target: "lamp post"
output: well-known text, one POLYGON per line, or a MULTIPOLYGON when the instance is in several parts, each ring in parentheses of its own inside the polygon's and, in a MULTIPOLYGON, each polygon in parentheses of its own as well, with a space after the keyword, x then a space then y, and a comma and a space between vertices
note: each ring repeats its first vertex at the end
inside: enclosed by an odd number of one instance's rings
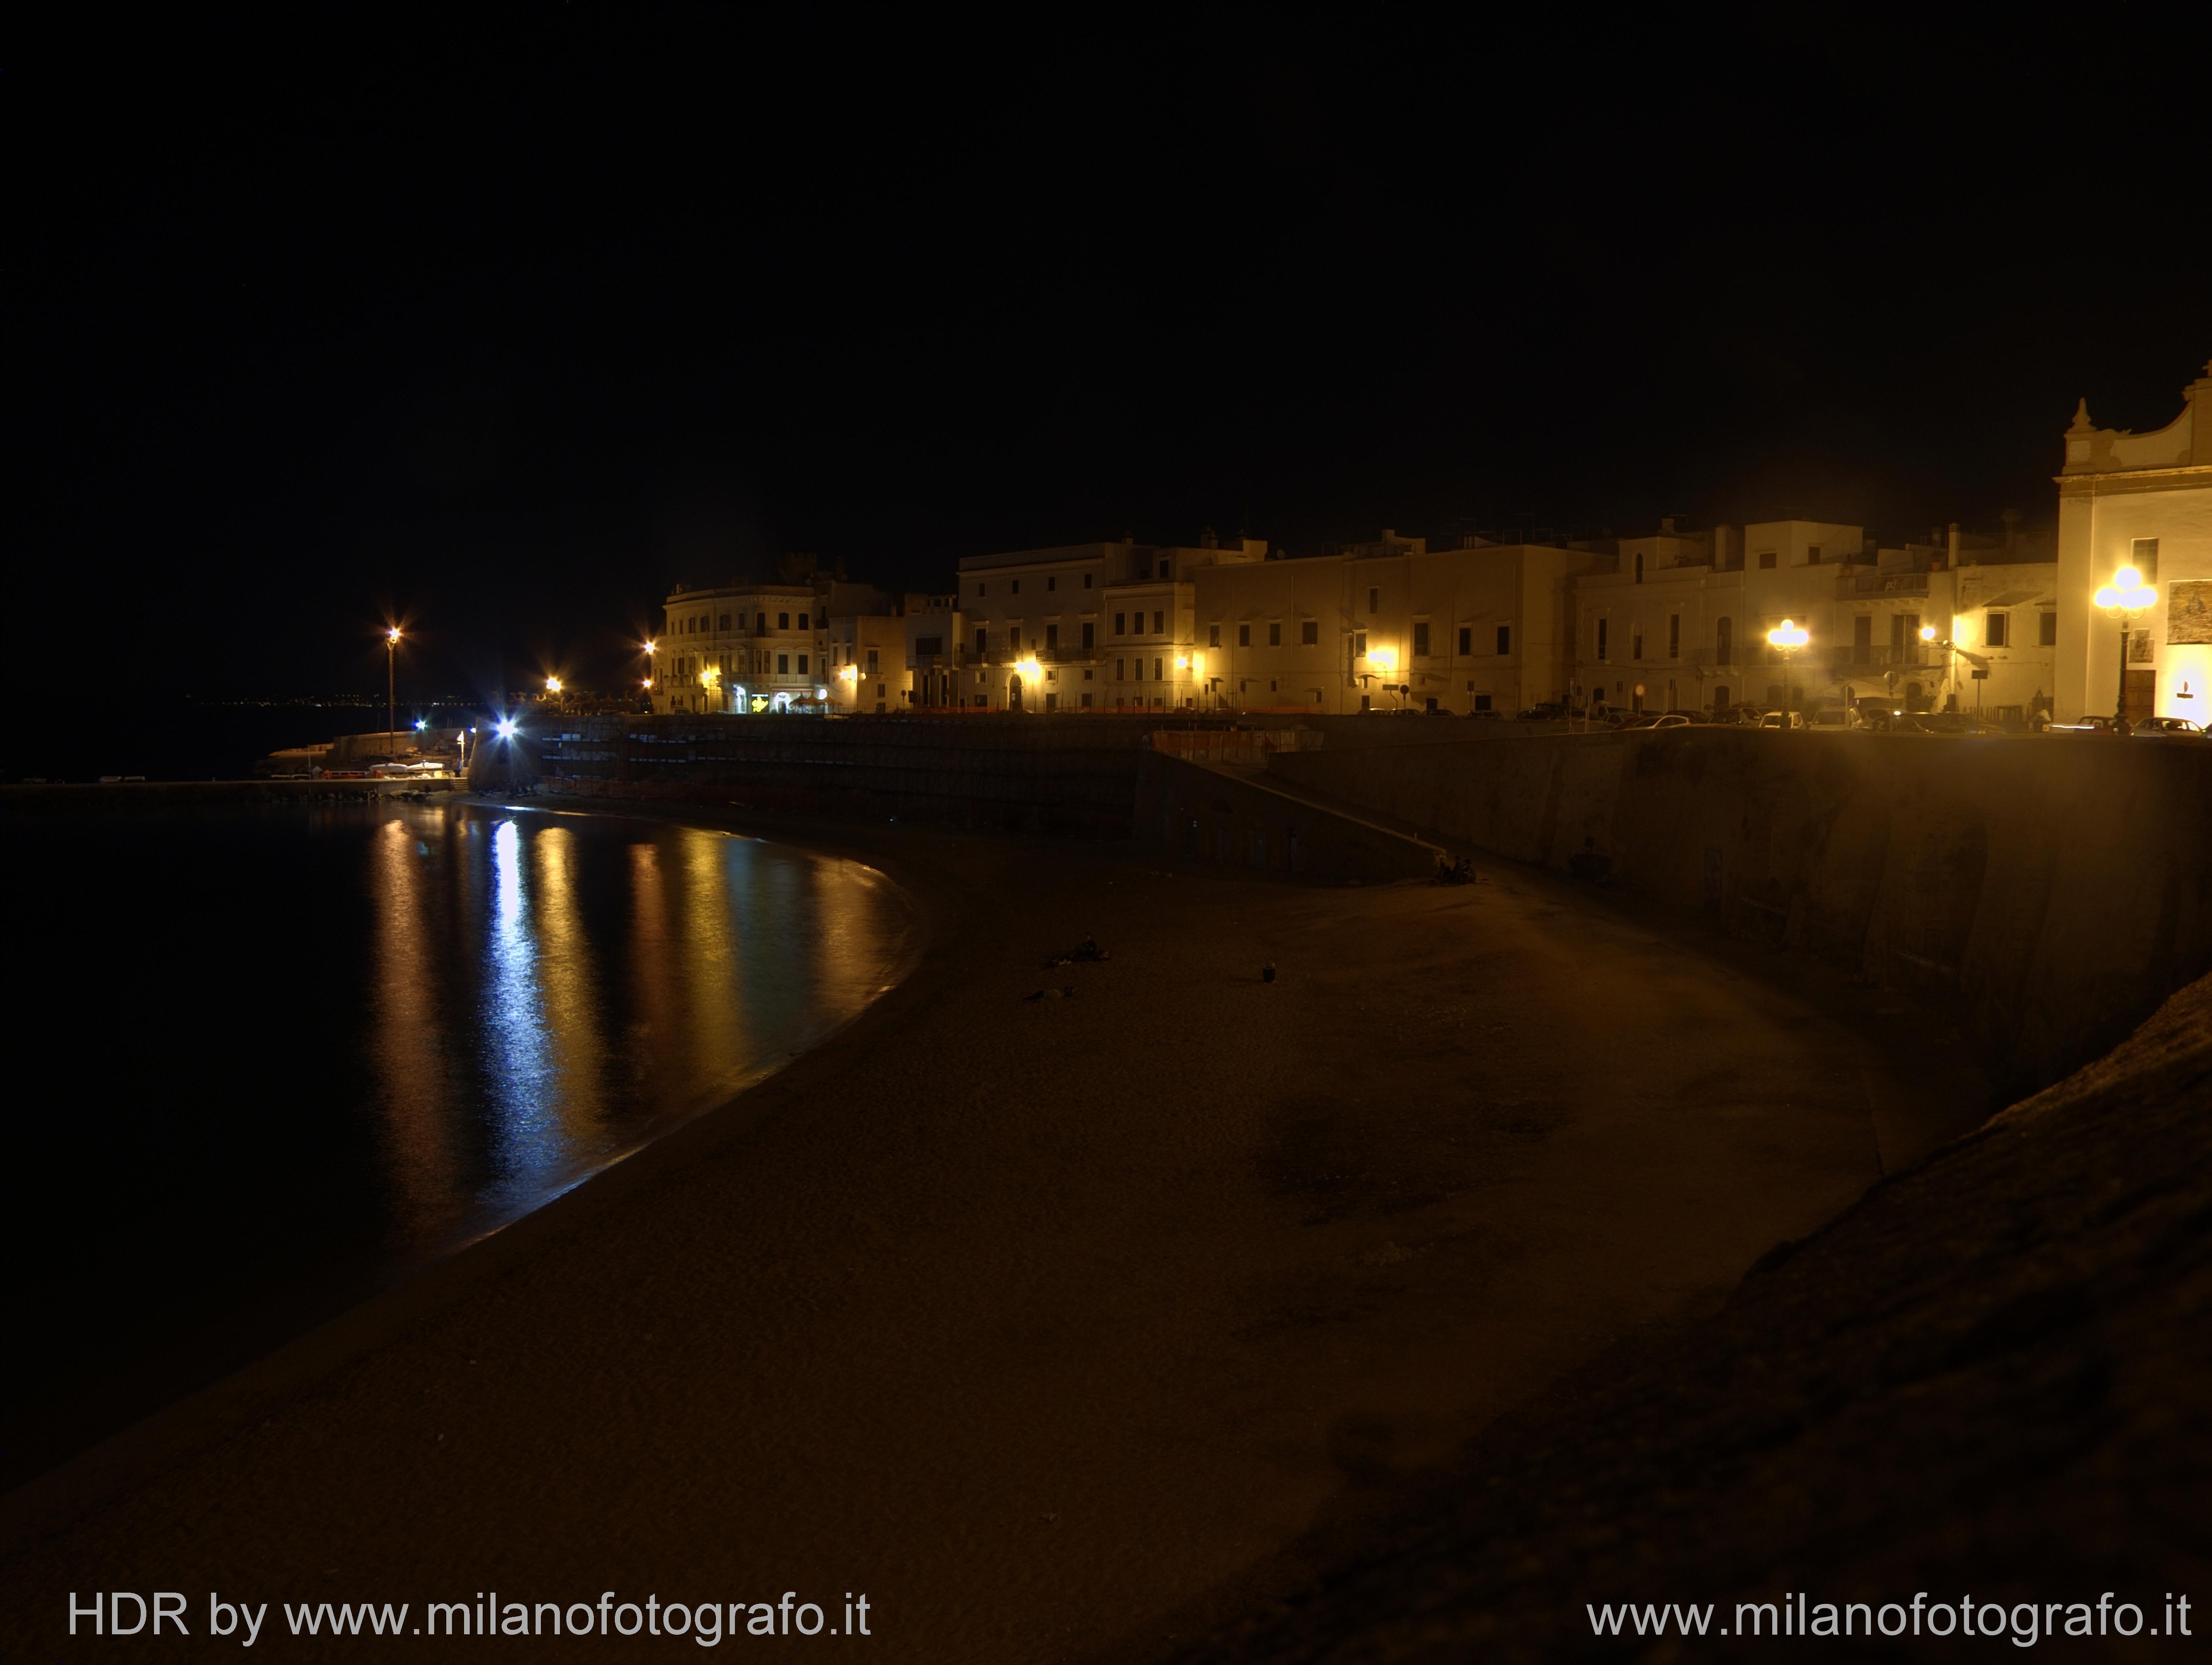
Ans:
POLYGON ((1376 668, 1376 673, 1382 677, 1384 686, 1393 691, 1396 699, 1396 685, 1395 681, 1396 658, 1395 650, 1382 646, 1370 646, 1368 655, 1370 665, 1376 668))
POLYGON ((1782 656, 1785 677, 1782 727, 1785 733, 1790 724, 1792 687, 1788 675, 1791 653, 1807 645, 1810 633, 1786 617, 1779 626, 1768 633, 1767 640, 1782 656))
POLYGON ((394 665, 396 645, 403 633, 395 626, 388 627, 386 633, 387 654, 387 717, 386 744, 387 760, 395 755, 392 736, 396 723, 396 675, 394 665))
POLYGON ((2114 719, 2115 732, 2128 733, 2125 704, 2127 653, 2131 624, 2155 602, 2156 590, 2144 584, 2139 570, 2130 565, 2118 569, 2112 584, 2096 590, 2094 602, 2120 625, 2120 650, 2114 719))

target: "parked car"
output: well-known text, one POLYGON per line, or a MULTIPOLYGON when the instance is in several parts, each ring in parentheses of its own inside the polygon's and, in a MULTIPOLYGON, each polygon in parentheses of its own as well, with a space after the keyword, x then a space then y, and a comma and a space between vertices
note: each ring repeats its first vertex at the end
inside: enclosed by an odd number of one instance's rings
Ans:
POLYGON ((2083 717, 2070 724, 2051 725, 2053 733, 2081 733, 2110 736, 2116 734, 2115 719, 2109 716, 2093 715, 2083 717))
POLYGON ((1908 731, 1954 737, 1993 734, 2002 732, 1993 725, 1984 723, 1969 713, 1957 712, 1923 712, 1911 715, 1901 720, 1899 726, 1908 731))
POLYGON ((2185 718, 2152 717, 2139 720, 2132 725, 2132 734, 2137 736, 2173 736, 2205 737, 2206 730, 2198 724, 2185 718))
POLYGON ((1542 701, 1517 713, 1517 720, 1528 721, 1540 721, 1564 718, 1570 714, 1568 705, 1564 701, 1542 701))
POLYGON ((1856 712, 1848 707, 1823 708, 1809 714, 1809 726, 1820 730, 1842 730, 1856 729, 1860 726, 1856 712))
POLYGON ((1657 716, 1650 725, 1656 730, 1680 729, 1693 726, 1693 718, 1690 716, 1678 711, 1669 711, 1657 716))
POLYGON ((1803 711, 1793 711, 1786 713, 1779 711, 1769 711, 1760 716, 1757 726, 1763 730, 1802 729, 1807 726, 1803 711))

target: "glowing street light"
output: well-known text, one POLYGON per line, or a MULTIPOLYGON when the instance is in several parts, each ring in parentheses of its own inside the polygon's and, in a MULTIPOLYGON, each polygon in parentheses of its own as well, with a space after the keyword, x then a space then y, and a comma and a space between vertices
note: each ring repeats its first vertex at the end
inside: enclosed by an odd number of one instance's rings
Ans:
POLYGON ((1788 673, 1790 655, 1809 641, 1809 633, 1786 616, 1778 627, 1767 633, 1767 640, 1782 656, 1785 673, 1784 698, 1782 726, 1785 732, 1790 724, 1792 705, 1792 693, 1788 673))
POLYGON ((548 695, 557 696, 562 692, 562 685, 560 678, 550 675, 545 680, 545 687, 548 695))
POLYGON ((386 631, 387 657, 387 715, 386 748, 388 760, 394 754, 392 737, 396 727, 396 708, 394 658, 397 645, 403 633, 398 626, 392 626, 386 631))
POLYGON ((2094 597, 2094 603, 2120 624, 2120 658, 2114 719, 2116 730, 2125 735, 2128 728, 2125 710, 2127 651, 2131 624, 2156 602, 2156 589, 2144 584, 2140 571, 2130 565, 2118 568, 2111 584, 2099 588, 2094 597))
POLYGON ((503 741, 511 740, 516 733, 518 725, 515 720, 510 717, 499 720, 495 726, 498 736, 503 741))

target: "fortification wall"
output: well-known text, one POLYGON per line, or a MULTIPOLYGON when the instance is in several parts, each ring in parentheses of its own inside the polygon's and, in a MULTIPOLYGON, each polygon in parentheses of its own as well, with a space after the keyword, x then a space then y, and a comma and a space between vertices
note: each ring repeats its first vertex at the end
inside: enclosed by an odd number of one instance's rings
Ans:
POLYGON ((1734 934, 1769 936, 1951 1006, 1981 1042, 1999 1088, 2014 1096, 2048 1082, 2112 1047, 2173 990, 2212 969, 2212 747, 2192 742, 2039 738, 1963 740, 1694 729, 1662 732, 1520 738, 1285 754, 1270 762, 1271 774, 1433 837, 1624 885, 1673 911, 1705 914, 1734 934))

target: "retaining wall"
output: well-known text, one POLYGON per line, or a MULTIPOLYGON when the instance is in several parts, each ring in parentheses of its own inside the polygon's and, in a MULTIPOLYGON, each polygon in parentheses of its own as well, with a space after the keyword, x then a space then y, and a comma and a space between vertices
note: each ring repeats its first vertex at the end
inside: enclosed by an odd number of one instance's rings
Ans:
POLYGON ((1939 995, 1981 1040, 1998 1088, 2010 1098, 2052 1081, 2113 1047, 2173 990, 2212 970, 2212 745, 2190 741, 1830 736, 1702 728, 1661 732, 1519 738, 1286 754, 1270 761, 1270 774, 1426 832, 1527 862, 1618 881, 1676 911, 1707 913, 1730 930, 1808 949, 1883 982, 1939 995))
POLYGON ((1230 721, 1152 714, 1041 714, 823 718, 795 717, 592 717, 550 721, 531 737, 549 790, 615 797, 675 799, 805 811, 907 816, 962 826, 1127 837, 1147 735, 1166 728, 1225 728, 1230 721))

